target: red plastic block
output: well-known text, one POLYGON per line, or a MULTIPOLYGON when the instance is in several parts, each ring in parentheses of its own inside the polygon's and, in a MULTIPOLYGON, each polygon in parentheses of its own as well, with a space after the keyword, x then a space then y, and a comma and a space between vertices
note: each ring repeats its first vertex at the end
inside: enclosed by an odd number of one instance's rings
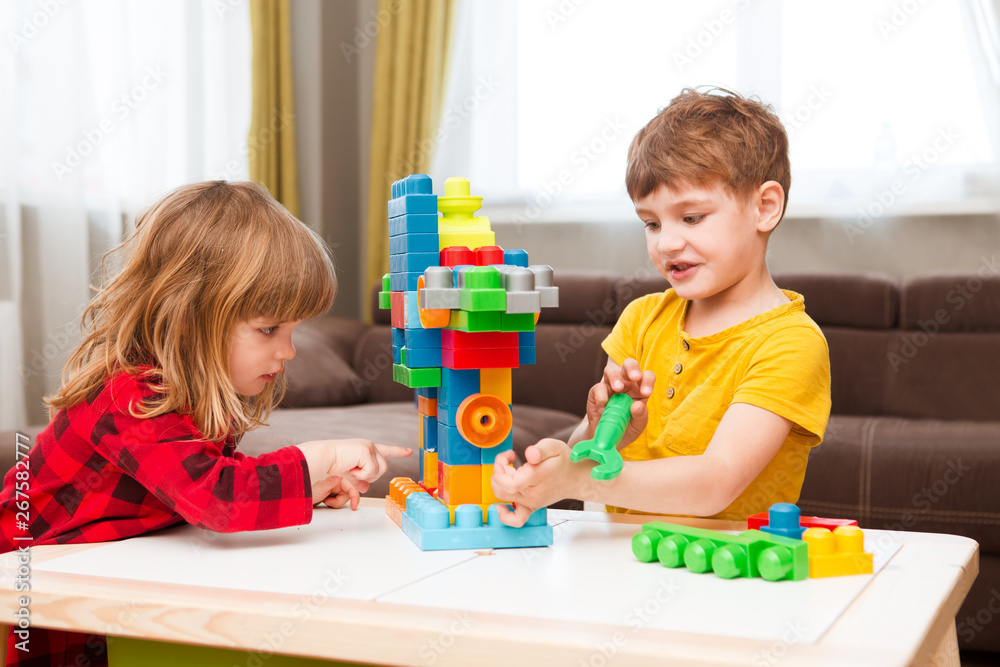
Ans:
POLYGON ((466 246, 450 246, 440 251, 440 265, 452 268, 465 265, 475 265, 476 253, 466 246))
POLYGON ((400 329, 405 329, 405 306, 404 304, 405 292, 399 291, 394 292, 390 292, 391 318, 391 326, 400 329))
MULTIPOLYGON (((800 519, 800 525, 805 528, 825 528, 832 531, 839 526, 858 526, 857 520, 824 518, 811 516, 802 516, 800 519)), ((767 511, 747 517, 747 526, 748 530, 759 530, 761 526, 768 526, 769 518, 767 511)))
POLYGON ((474 264, 477 266, 502 265, 505 263, 504 258, 504 250, 498 246, 492 245, 490 246, 483 246, 475 250, 475 259, 474 264))
POLYGON ((470 332, 448 329, 442 330, 441 344, 442 348, 459 349, 494 349, 519 347, 518 332, 470 332))
POLYGON ((511 368, 519 367, 519 347, 512 348, 460 349, 442 348, 442 367, 454 369, 511 368))

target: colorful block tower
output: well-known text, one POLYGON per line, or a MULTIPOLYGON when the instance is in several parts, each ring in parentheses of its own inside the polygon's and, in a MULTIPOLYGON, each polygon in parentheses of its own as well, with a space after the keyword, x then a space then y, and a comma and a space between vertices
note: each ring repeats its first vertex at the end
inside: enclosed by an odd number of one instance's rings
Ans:
POLYGON ((415 389, 419 418, 420 482, 404 478, 393 479, 386 511, 422 550, 550 545, 553 539, 544 508, 535 512, 523 528, 509 528, 498 521, 490 479, 496 454, 512 449, 511 369, 535 361, 534 328, 541 308, 559 305, 550 266, 529 266, 526 251, 498 248, 487 217, 474 215, 482 206, 482 197, 471 196, 468 179, 448 178, 443 197, 434 196, 430 176, 414 174, 394 183, 389 207, 390 273, 384 276, 379 307, 391 309, 394 380, 415 389))

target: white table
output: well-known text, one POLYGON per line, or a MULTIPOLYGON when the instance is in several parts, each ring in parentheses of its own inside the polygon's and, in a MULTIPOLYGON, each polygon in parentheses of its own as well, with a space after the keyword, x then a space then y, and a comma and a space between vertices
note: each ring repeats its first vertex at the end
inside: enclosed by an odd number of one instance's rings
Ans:
MULTIPOLYGON (((121 542, 92 545, 39 547, 32 550, 30 613, 35 626, 243 650, 392 665, 518 665, 571 666, 695 664, 728 665, 865 665, 958 664, 954 616, 978 572, 978 545, 970 539, 951 535, 866 531, 866 549, 875 553, 876 575, 774 583, 756 579, 727 580, 635 560, 629 544, 640 523, 656 518, 573 512, 549 512, 555 535, 553 547, 509 550, 422 552, 385 516, 382 501, 364 500, 360 511, 317 510, 310 525, 273 531, 218 535, 187 526, 121 542)), ((0 556, 0 610, 8 620, 17 608, 14 587, 15 556, 0 556)), ((723 530, 740 530, 738 524, 686 519, 687 524, 723 530)))

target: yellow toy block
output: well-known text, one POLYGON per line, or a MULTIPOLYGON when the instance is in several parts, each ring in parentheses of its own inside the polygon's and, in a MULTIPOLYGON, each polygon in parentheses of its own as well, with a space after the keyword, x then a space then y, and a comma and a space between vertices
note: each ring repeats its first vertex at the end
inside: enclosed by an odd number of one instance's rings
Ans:
POLYGON ((839 526, 834 531, 824 528, 808 528, 801 537, 808 545, 810 578, 818 578, 873 573, 873 554, 863 552, 863 532, 858 526, 839 526))
POLYGON ((418 396, 418 413, 422 415, 433 417, 437 415, 437 399, 429 398, 421 396, 418 396))
POLYGON ((491 231, 445 231, 441 229, 439 224, 439 251, 452 246, 466 246, 473 250, 480 248, 478 247, 496 245, 495 240, 495 233, 491 231))
POLYGON ((438 456, 437 452, 428 452, 422 450, 423 460, 423 473, 424 479, 422 480, 425 486, 432 489, 438 487, 439 478, 438 475, 439 468, 438 463, 438 456))
POLYGON ((448 506, 466 504, 480 504, 482 495, 481 488, 482 484, 481 471, 482 466, 476 465, 448 465, 438 460, 439 488, 439 497, 442 503, 448 506))
POLYGON ((507 368, 500 368, 490 369, 484 368, 480 370, 480 392, 486 394, 491 394, 497 396, 505 403, 509 405, 512 401, 511 369, 507 368))
POLYGON ((496 503, 500 503, 504 502, 494 495, 491 484, 491 478, 493 471, 493 465, 481 465, 482 477, 482 486, 481 490, 482 496, 482 504, 486 507, 496 503))

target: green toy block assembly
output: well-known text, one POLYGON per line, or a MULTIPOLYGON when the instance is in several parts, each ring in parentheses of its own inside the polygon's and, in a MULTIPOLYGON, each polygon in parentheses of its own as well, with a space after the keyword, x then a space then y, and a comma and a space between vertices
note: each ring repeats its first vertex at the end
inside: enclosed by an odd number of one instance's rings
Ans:
POLYGON ((642 562, 658 561, 666 567, 676 568, 683 565, 693 572, 702 573, 710 571, 723 578, 760 577, 768 581, 792 580, 798 581, 809 577, 808 545, 804 541, 764 533, 755 530, 745 531, 735 536, 721 532, 654 521, 646 524, 632 539, 633 554, 642 562))
POLYGON ((617 449, 630 420, 630 410, 634 400, 627 394, 619 393, 611 396, 608 401, 597 425, 592 439, 577 443, 571 451, 570 460, 575 463, 587 458, 600 463, 591 470, 591 477, 596 480, 608 480, 616 478, 623 468, 623 460, 617 449))
POLYGON ((500 331, 503 313, 494 311, 487 311, 471 312, 463 310, 458 310, 451 313, 449 328, 467 332, 485 332, 500 331))
POLYGON ((379 293, 379 309, 391 309, 391 299, 390 295, 391 289, 391 278, 390 274, 384 274, 382 278, 382 289, 379 293))
POLYGON ((393 364, 393 380, 411 388, 441 387, 441 368, 409 368, 401 364, 393 364))
POLYGON ((533 332, 535 329, 535 317, 534 313, 506 313, 502 313, 501 322, 499 329, 504 332, 533 332))

